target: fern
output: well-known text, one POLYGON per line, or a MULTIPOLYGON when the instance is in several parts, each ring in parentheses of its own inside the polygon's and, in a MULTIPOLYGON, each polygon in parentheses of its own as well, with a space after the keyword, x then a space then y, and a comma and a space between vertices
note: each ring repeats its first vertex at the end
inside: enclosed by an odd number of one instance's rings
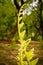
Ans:
POLYGON ((21 17, 23 10, 23 9, 26 4, 25 4, 23 5, 22 6, 19 11, 18 18, 18 28, 19 40, 21 44, 20 45, 18 57, 19 63, 18 61, 18 65, 36 65, 36 64, 38 60, 38 58, 34 60, 31 61, 32 57, 33 59, 34 53, 34 49, 31 49, 31 50, 27 52, 26 49, 30 42, 29 38, 28 40, 24 40, 25 30, 21 32, 22 31, 20 31, 24 24, 22 21, 22 15, 21 17), (27 60, 25 62, 24 59, 26 56, 27 60))

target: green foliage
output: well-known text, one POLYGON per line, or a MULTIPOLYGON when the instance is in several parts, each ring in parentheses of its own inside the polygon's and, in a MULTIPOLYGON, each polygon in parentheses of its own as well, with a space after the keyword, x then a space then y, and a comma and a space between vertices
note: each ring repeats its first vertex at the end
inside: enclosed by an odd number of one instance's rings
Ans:
POLYGON ((1 0, 0 1, 0 37, 3 38, 7 38, 7 35, 8 37, 11 32, 17 21, 17 11, 15 7, 13 5, 11 1, 12 0, 3 0, 5 1, 1 0))
POLYGON ((34 60, 30 60, 33 58, 34 54, 34 48, 29 51, 26 51, 28 44, 29 46, 30 40, 28 39, 29 40, 24 40, 25 30, 21 32, 20 29, 21 31, 21 27, 25 24, 20 20, 23 18, 19 16, 23 13, 20 11, 23 11, 23 7, 27 4, 24 4, 20 9, 18 16, 18 31, 20 44, 19 52, 18 57, 18 61, 19 59, 18 65, 36 65, 38 61, 38 58, 34 60), (26 57, 26 61, 24 60, 26 57), (21 21, 21 24, 20 22, 21 21))
POLYGON ((34 60, 29 63, 29 65, 36 65, 37 61, 38 63, 38 58, 34 60))
MULTIPOLYGON (((13 5, 12 0, 5 0, 3 1, 3 0, 0 0, 0 40, 1 38, 5 38, 6 39, 10 34, 11 33, 15 25, 16 25, 17 22, 17 15, 18 15, 18 12, 16 8, 15 5, 13 5), (3 13, 3 12, 5 12, 3 13)), ((26 14, 24 15, 22 20, 23 20, 23 22, 25 22, 24 26, 21 28, 26 30, 25 39, 27 39, 31 37, 32 40, 42 40, 42 30, 40 29, 40 17, 39 14, 40 14, 39 8, 40 8, 39 3, 38 3, 38 6, 32 9, 30 6, 30 4, 33 2, 33 0, 24 0, 26 2, 26 4, 28 4, 28 8, 27 5, 26 6, 24 6, 24 11, 26 7, 26 10, 28 9, 30 11, 30 8, 32 13, 29 15, 26 14), (34 36, 31 35, 34 33, 34 36), (39 28, 37 29, 37 28, 39 28), (26 29, 27 29, 27 30, 26 29)), ((14 40, 17 40, 17 38, 16 37, 18 37, 18 31, 17 34, 15 33, 14 40)), ((21 3, 21 0, 17 0, 18 4, 21 3)), ((42 10, 42 19, 43 19, 43 10, 42 10)), ((28 12, 28 11, 27 11, 28 12)), ((21 25, 20 25, 21 26, 21 25)))
MULTIPOLYGON (((28 32, 26 33, 27 35, 26 35, 27 38, 30 38, 31 37, 33 40, 39 40, 39 41, 42 40, 42 36, 41 37, 40 22, 39 22, 39 15, 38 14, 40 13, 38 12, 38 8, 36 8, 36 10, 34 9, 34 12, 32 8, 32 11, 30 15, 27 15, 26 14, 23 16, 23 21, 25 23, 25 26, 28 32), (34 36, 32 34, 34 34, 34 36), (38 13, 38 14, 37 13, 38 13), (39 30, 38 29, 39 29, 39 30)), ((29 8, 28 8, 30 10, 31 7, 29 6, 29 8)))

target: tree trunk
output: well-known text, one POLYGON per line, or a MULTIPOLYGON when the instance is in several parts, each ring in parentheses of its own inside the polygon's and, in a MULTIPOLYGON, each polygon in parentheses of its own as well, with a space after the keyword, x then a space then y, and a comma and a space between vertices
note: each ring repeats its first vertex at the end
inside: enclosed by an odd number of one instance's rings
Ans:
MULTIPOLYGON (((12 40, 12 38, 13 38, 15 34, 18 30, 17 27, 18 29, 17 24, 16 22, 16 24, 12 30, 12 31, 8 38, 6 39, 8 40, 12 40)), ((21 0, 21 6, 19 6, 19 3, 18 5, 17 0, 14 0, 14 4, 16 7, 19 13, 20 7, 25 3, 23 2, 25 1, 21 0)))

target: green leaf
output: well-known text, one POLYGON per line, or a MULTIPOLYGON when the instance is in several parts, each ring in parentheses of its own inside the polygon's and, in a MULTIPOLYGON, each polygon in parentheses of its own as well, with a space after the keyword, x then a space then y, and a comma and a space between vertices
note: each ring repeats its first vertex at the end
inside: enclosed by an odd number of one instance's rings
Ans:
POLYGON ((25 51, 30 42, 29 38, 28 41, 27 39, 24 45, 24 46, 25 51))
POLYGON ((21 22, 19 21, 23 18, 22 17, 18 17, 18 22, 21 22))
POLYGON ((22 15, 21 11, 19 14, 19 18, 21 14, 22 15))
POLYGON ((24 24, 23 21, 20 25, 19 23, 19 28, 21 29, 24 24))
POLYGON ((23 39, 25 34, 25 30, 22 32, 20 32, 20 38, 22 42, 23 39))
POLYGON ((22 10, 23 11, 22 7, 20 10, 20 14, 22 10))
POLYGON ((22 62, 25 57, 25 54, 19 54, 19 58, 23 57, 22 58, 22 62))
POLYGON ((24 65, 28 65, 27 61, 24 61, 23 63, 24 65))
POLYGON ((38 58, 34 60, 29 63, 29 65, 36 65, 38 61, 38 58))
POLYGON ((34 54, 34 48, 32 49, 28 52, 27 51, 25 52, 28 62, 33 58, 34 54))

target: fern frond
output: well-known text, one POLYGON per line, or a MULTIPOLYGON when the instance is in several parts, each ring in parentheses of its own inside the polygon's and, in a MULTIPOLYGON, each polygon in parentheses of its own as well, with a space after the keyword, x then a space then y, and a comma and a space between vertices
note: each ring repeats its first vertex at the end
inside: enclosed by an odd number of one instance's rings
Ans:
MULTIPOLYGON (((22 39, 22 34, 19 34, 23 32, 19 32, 21 31, 20 30, 22 26, 22 15, 23 9, 26 4, 23 4, 20 9, 19 11, 18 18, 18 31, 19 37, 20 39, 20 35, 22 39), (21 23, 20 24, 20 22, 21 22, 21 23), (20 25, 21 25, 21 26, 20 27, 20 25)), ((23 33, 23 34, 24 34, 25 33, 23 33)))

